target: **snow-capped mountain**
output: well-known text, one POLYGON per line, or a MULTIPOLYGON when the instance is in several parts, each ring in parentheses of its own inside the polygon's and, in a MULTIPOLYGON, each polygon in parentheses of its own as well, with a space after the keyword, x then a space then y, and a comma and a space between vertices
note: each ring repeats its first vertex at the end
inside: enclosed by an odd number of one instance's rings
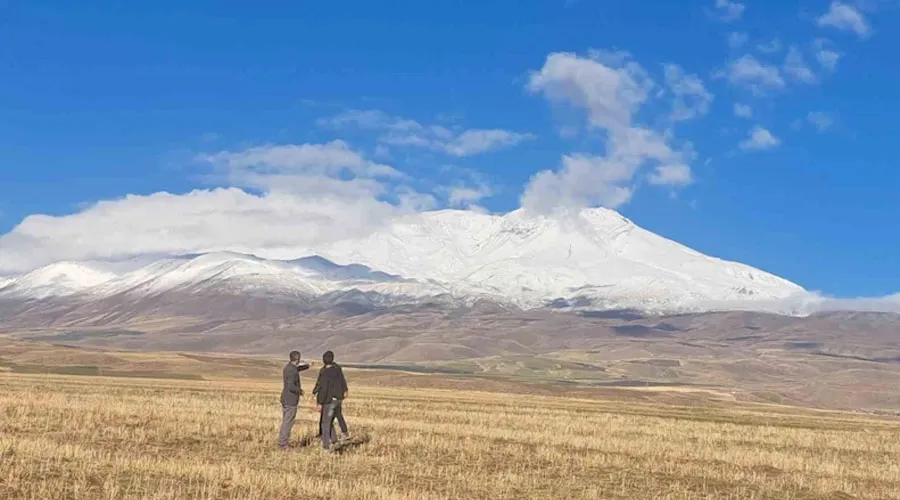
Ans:
POLYGON ((582 210, 576 217, 566 218, 532 216, 520 210, 501 216, 449 210, 414 215, 398 220, 388 228, 358 240, 345 240, 314 251, 337 263, 358 262, 383 271, 445 284, 454 292, 475 293, 532 307, 560 300, 592 304, 599 307, 673 311, 710 309, 715 304, 731 304, 737 307, 776 302, 804 292, 798 285, 746 265, 710 257, 643 229, 613 210, 598 208, 582 210))
POLYGON ((270 259, 224 251, 164 258, 148 263, 59 262, 18 277, 0 279, 0 297, 28 299, 63 297, 103 298, 123 294, 134 296, 156 296, 172 291, 206 294, 216 293, 314 297, 354 290, 381 295, 391 300, 408 301, 441 296, 468 303, 485 299, 524 308, 576 306, 599 309, 637 309, 652 312, 681 312, 721 308, 766 309, 773 303, 805 292, 800 286, 748 266, 707 256, 641 228, 612 210, 588 209, 571 218, 533 216, 520 210, 503 215, 449 210, 416 214, 395 220, 390 226, 359 239, 345 240, 289 255, 265 254, 270 259))

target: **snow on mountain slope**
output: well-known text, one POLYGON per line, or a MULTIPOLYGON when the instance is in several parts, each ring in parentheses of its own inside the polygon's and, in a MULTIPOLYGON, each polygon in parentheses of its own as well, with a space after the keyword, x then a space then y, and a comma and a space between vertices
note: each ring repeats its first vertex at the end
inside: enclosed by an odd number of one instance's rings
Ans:
POLYGON ((611 308, 630 307, 645 309, 693 309, 706 302, 779 300, 804 291, 801 287, 780 278, 742 264, 709 257, 643 229, 610 209, 588 209, 569 219, 534 216, 519 210, 500 216, 449 210, 412 215, 396 221, 390 228, 359 240, 342 241, 316 251, 337 263, 358 262, 387 272, 445 283, 451 288, 505 297, 525 306, 535 306, 557 298, 587 297, 611 308))
POLYGON ((0 277, 0 290, 2 290, 8 286, 12 285, 16 281, 17 277, 8 276, 10 277, 0 277))
POLYGON ((340 266, 319 257, 309 257, 292 261, 268 260, 249 255, 227 252, 215 252, 206 254, 184 256, 160 260, 125 274, 87 292, 94 294, 109 295, 121 293, 152 295, 174 290, 198 292, 216 290, 240 293, 257 291, 287 295, 300 295, 315 296, 355 285, 397 280, 386 274, 373 272, 361 265, 340 266))
POLYGON ((54 296, 67 296, 96 286, 115 278, 115 274, 91 266, 85 263, 67 262, 58 262, 33 271, 15 279, 5 287, 1 291, 23 297, 36 299, 54 296))
POLYGON ((716 303, 735 308, 763 308, 762 303, 780 301, 805 291, 797 285, 743 264, 710 257, 643 229, 610 209, 587 209, 568 219, 534 216, 520 209, 501 216, 455 210, 420 213, 396 219, 389 227, 360 239, 350 239, 295 253, 294 260, 268 260, 244 254, 221 252, 160 259, 139 267, 125 265, 104 268, 98 264, 59 263, 28 273, 0 292, 35 298, 81 292, 98 297, 122 293, 153 295, 172 290, 195 292, 271 293, 292 296, 319 296, 334 292, 355 290, 399 297, 427 297, 447 294, 467 301, 484 298, 526 307, 567 304, 588 304, 596 308, 629 308, 661 312, 706 310, 716 303))
POLYGON ((0 295, 17 298, 36 299, 58 296, 68 296, 79 293, 89 297, 107 297, 119 294, 147 297, 173 291, 196 293, 255 293, 314 297, 334 292, 354 289, 399 297, 425 297, 448 293, 445 288, 433 283, 420 283, 373 270, 358 264, 341 266, 317 256, 306 257, 290 261, 267 260, 250 255, 227 252, 215 252, 160 259, 129 271, 130 265, 123 264, 106 267, 125 270, 119 274, 97 269, 100 265, 61 263, 42 268, 19 278, 10 279, 12 284, 6 288, 0 287, 0 295))

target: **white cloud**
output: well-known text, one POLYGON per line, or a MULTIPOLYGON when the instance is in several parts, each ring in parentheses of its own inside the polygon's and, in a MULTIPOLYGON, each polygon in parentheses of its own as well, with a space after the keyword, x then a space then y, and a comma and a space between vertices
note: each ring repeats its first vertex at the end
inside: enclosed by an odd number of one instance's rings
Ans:
POLYGON ((744 140, 739 143, 739 147, 743 150, 748 151, 771 149, 779 145, 781 141, 765 128, 758 125, 752 128, 747 139, 744 140))
POLYGON ((623 162, 612 161, 604 157, 576 153, 571 155, 564 155, 561 162, 561 169, 557 172, 546 170, 539 172, 532 177, 522 198, 522 207, 540 213, 547 213, 562 209, 575 209, 587 206, 600 205, 615 208, 627 203, 631 198, 633 191, 630 185, 636 170, 634 165, 623 162))
POLYGON ((366 130, 378 131, 380 135, 379 140, 382 144, 400 147, 417 147, 440 152, 456 157, 464 157, 509 148, 536 137, 532 134, 512 132, 500 129, 466 129, 456 126, 450 128, 440 125, 424 125, 414 120, 392 116, 380 110, 348 110, 338 115, 318 120, 318 125, 333 128, 343 128, 351 126, 366 130))
POLYGON ((830 6, 828 11, 816 20, 819 27, 831 27, 843 31, 853 32, 861 38, 871 36, 872 30, 864 15, 857 9, 845 3, 838 1, 833 1, 830 6))
POLYGON ((310 245, 366 233, 386 222, 403 208, 376 200, 365 188, 341 190, 316 196, 300 196, 286 192, 272 192, 256 195, 237 188, 221 188, 209 190, 198 190, 184 194, 156 193, 149 195, 129 195, 120 199, 99 202, 78 213, 65 216, 30 215, 9 233, 0 237, 0 272, 19 272, 62 260, 117 259, 152 253, 177 253, 228 250, 269 254, 280 249, 291 249, 287 254, 299 255, 310 245))
POLYGON ((822 67, 830 71, 835 71, 842 54, 830 48, 830 41, 823 38, 819 38, 814 41, 813 45, 816 51, 816 59, 822 67))
POLYGON ((361 154, 351 149, 346 142, 338 140, 323 144, 310 144, 264 145, 235 152, 227 151, 198 155, 197 159, 213 165, 231 181, 241 185, 253 187, 271 187, 271 181, 285 177, 305 179, 309 176, 335 176, 347 173, 360 177, 379 178, 404 177, 401 173, 390 166, 369 161, 363 158, 361 154))
POLYGON ((829 50, 820 50, 817 54, 817 59, 821 66, 829 70, 834 71, 841 57, 841 54, 837 52, 829 50))
POLYGON ((633 114, 648 98, 650 90, 656 87, 643 68, 619 54, 596 53, 586 58, 570 53, 552 53, 547 58, 541 70, 531 74, 527 88, 533 92, 542 92, 551 102, 569 104, 587 111, 589 123, 593 126, 608 129, 631 127, 633 114))
MULTIPOLYGON (((532 73, 527 87, 530 91, 541 93, 553 104, 571 106, 585 112, 588 126, 605 134, 605 155, 574 153, 562 156, 559 171, 545 170, 534 175, 530 180, 522 197, 522 204, 526 209, 542 212, 596 205, 617 207, 629 201, 633 193, 635 177, 645 165, 654 164, 657 168, 649 177, 652 183, 676 186, 687 184, 690 179, 690 168, 685 160, 685 153, 674 150, 669 144, 670 136, 635 124, 635 115, 656 87, 643 68, 624 53, 607 53, 594 51, 587 58, 568 53, 551 53, 540 70, 532 73)), ((668 67, 667 78, 677 96, 705 99, 705 89, 675 67, 668 67)), ((677 109, 682 119, 690 113, 697 114, 705 111, 692 100, 692 104, 677 109)))
POLYGON ((807 121, 814 126, 819 132, 823 132, 829 129, 834 123, 834 118, 830 114, 823 112, 809 112, 807 116, 807 121))
POLYGON ((746 301, 709 301, 701 304, 710 308, 726 310, 747 310, 749 305, 753 310, 767 310, 775 313, 802 316, 807 316, 818 313, 839 312, 845 311, 856 312, 867 312, 900 313, 900 294, 895 294, 882 297, 839 298, 829 297, 817 292, 802 291, 785 298, 765 301, 753 301, 751 305, 746 301))
POLYGON ((399 203, 397 205, 403 210, 396 210, 394 214, 395 216, 401 213, 418 212, 433 210, 439 206, 438 202, 434 196, 428 193, 421 193, 408 186, 400 186, 396 191, 396 197, 399 203))
POLYGON ((462 208, 483 211, 485 210, 477 204, 484 199, 494 195, 496 190, 485 174, 476 170, 451 164, 439 167, 442 177, 454 179, 446 185, 436 188, 448 206, 455 208, 462 208))
POLYGON ((456 186, 448 189, 448 202, 451 207, 456 207, 469 208, 475 206, 475 204, 492 194, 492 190, 487 186, 456 186))
POLYGON ((817 83, 818 79, 813 71, 806 63, 801 51, 796 46, 791 46, 788 51, 784 65, 784 72, 795 81, 803 83, 812 84, 817 83))
POLYGON ((689 184, 693 182, 693 176, 691 168, 687 165, 661 165, 657 166, 652 174, 648 178, 649 182, 656 185, 681 186, 689 184))
POLYGON ((736 49, 740 48, 745 45, 749 38, 746 33, 736 32, 731 32, 728 36, 728 44, 731 49, 736 49))
POLYGON ((745 5, 739 2, 728 0, 715 0, 715 6, 716 12, 720 20, 727 22, 732 22, 741 19, 745 10, 745 5))
POLYGON ((334 116, 318 119, 317 123, 321 126, 336 128, 352 125, 364 129, 373 129, 371 130, 386 128, 390 129, 409 130, 411 127, 417 129, 421 127, 417 122, 395 118, 380 110, 361 110, 351 109, 334 116))
POLYGON ((734 103, 733 110, 735 116, 748 119, 752 117, 753 114, 752 109, 749 105, 746 105, 738 103, 734 103))
POLYGON ((763 64, 750 54, 746 54, 741 58, 731 61, 726 70, 718 72, 715 76, 727 78, 734 85, 748 89, 756 95, 764 95, 767 91, 780 89, 785 86, 785 82, 777 66, 763 64))
POLYGON ((666 83, 675 96, 672 112, 670 118, 674 121, 682 121, 705 115, 708 111, 714 96, 706 90, 701 79, 695 74, 685 74, 679 66, 674 64, 666 64, 664 70, 666 83))
POLYGON ((854 311, 877 312, 900 313, 900 293, 882 297, 838 298, 827 297, 819 294, 813 294, 807 299, 806 308, 803 312, 810 314, 817 312, 854 311))
POLYGON ((375 157, 387 159, 391 158, 390 149, 386 145, 382 144, 377 144, 373 153, 375 157))
POLYGON ((450 141, 441 145, 441 148, 449 154, 458 157, 463 157, 498 149, 505 149, 534 138, 533 134, 523 134, 497 129, 489 130, 467 130, 455 137, 450 141))
POLYGON ((767 42, 761 43, 757 45, 757 50, 764 53, 770 54, 779 52, 782 48, 782 44, 779 39, 775 38, 767 42))
POLYGON ((8 233, 0 237, 0 273, 24 271, 59 260, 117 259, 152 253, 178 253, 223 250, 250 252, 273 257, 296 257, 315 245, 363 234, 381 227, 399 214, 415 212, 435 205, 434 197, 399 183, 404 177, 391 167, 369 161, 340 140, 324 144, 272 145, 202 155, 198 158, 214 167, 214 178, 232 187, 196 190, 182 194, 162 192, 97 202, 74 214, 62 216, 30 215, 8 233))

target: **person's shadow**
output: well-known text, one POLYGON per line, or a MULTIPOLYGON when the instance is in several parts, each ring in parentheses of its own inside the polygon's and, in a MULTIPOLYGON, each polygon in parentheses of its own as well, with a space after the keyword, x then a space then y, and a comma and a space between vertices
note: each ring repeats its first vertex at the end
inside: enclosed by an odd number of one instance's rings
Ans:
MULTIPOLYGON (((362 432, 358 434, 354 433, 349 439, 339 441, 334 445, 333 449, 335 453, 342 454, 367 444, 371 441, 371 436, 366 432, 362 432)), ((311 433, 307 433, 298 441, 297 448, 304 448, 314 446, 319 446, 321 443, 321 438, 311 433)))
POLYGON ((342 454, 351 451, 364 445, 370 442, 371 438, 368 433, 363 433, 365 434, 353 435, 347 440, 337 442, 333 449, 335 453, 342 454))

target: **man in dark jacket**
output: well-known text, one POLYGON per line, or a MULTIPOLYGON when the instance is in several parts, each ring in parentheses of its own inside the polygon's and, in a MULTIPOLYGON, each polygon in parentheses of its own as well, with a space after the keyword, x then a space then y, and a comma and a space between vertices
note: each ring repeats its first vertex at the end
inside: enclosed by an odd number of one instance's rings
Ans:
POLYGON ((283 367, 283 388, 280 400, 283 411, 283 418, 278 439, 278 446, 284 450, 288 447, 290 436, 295 420, 300 398, 303 393, 301 386, 299 372, 309 368, 309 364, 305 363, 301 364, 301 352, 292 350, 289 354, 289 362, 283 367))
POLYGON ((332 451, 332 445, 336 443, 333 434, 334 420, 337 418, 343 432, 347 432, 342 413, 342 401, 347 397, 348 389, 341 367, 334 362, 334 355, 332 351, 326 351, 323 356, 324 367, 320 370, 314 391, 317 397, 317 405, 320 412, 320 429, 322 437, 322 447, 327 451, 332 451))
MULTIPOLYGON (((342 432, 342 438, 345 439, 349 438, 349 434, 348 427, 342 413, 342 408, 341 411, 337 412, 335 417, 342 432)), ((323 432, 322 432, 324 416, 324 412, 320 407, 319 416, 319 422, 318 422, 316 438, 321 438, 323 432)), ((312 392, 313 396, 317 396, 319 391, 319 378, 317 381, 312 392)), ((341 376, 343 377, 342 368, 336 363, 332 363, 332 366, 335 366, 341 372, 341 376)), ((330 435, 334 436, 334 428, 333 423, 330 426, 332 434, 330 435)), ((320 371, 320 377, 321 375, 321 371, 325 369, 323 367, 320 371)), ((332 356, 332 361, 333 359, 333 353, 332 356)))

